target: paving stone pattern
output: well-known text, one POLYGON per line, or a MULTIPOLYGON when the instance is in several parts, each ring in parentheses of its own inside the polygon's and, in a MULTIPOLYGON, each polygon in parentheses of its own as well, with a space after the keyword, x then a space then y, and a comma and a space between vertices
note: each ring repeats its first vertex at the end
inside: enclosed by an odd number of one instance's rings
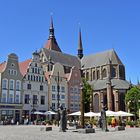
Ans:
POLYGON ((104 132, 98 129, 95 129, 96 132, 94 133, 82 134, 83 133, 73 132, 72 128, 71 130, 67 130, 67 132, 59 132, 59 128, 54 126, 52 127, 52 131, 45 131, 45 126, 38 126, 28 125, 30 126, 22 125, 24 126, 21 125, 17 126, 0 126, 0 140, 140 140, 140 128, 126 128, 126 130, 124 131, 115 131, 115 129, 113 128, 109 128, 110 131, 108 132, 104 132))

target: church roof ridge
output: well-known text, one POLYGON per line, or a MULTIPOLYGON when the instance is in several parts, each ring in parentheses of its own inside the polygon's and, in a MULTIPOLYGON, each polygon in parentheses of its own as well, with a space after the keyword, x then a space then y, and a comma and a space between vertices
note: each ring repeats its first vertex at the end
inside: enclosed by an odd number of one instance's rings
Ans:
POLYGON ((83 66, 84 64, 84 68, 94 67, 104 65, 109 64, 111 61, 111 64, 116 64, 123 65, 123 63, 122 63, 114 49, 109 49, 111 50, 108 50, 101 52, 85 56, 81 59, 81 62, 83 66), (110 62, 109 61, 110 59, 110 62))

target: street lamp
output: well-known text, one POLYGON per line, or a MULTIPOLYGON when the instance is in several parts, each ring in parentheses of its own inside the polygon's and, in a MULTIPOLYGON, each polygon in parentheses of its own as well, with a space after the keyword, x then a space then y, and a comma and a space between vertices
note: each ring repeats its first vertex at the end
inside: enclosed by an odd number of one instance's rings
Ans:
POLYGON ((80 86, 80 105, 81 109, 80 107, 81 113, 81 127, 84 128, 84 102, 83 89, 83 83, 81 83, 80 86))

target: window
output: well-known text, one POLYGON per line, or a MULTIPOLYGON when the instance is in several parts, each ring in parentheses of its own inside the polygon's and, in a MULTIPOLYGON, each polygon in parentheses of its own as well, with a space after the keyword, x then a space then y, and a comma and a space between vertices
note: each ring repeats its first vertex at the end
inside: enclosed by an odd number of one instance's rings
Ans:
POLYGON ((27 89, 31 89, 31 84, 27 84, 27 89))
POLYGON ((55 87, 56 86, 52 85, 52 91, 56 91, 55 87))
POLYGON ((106 69, 103 69, 102 74, 103 79, 104 78, 108 76, 107 75, 106 69))
POLYGON ((97 79, 100 79, 100 72, 101 71, 97 70, 97 79))
POLYGON ((32 68, 32 73, 34 73, 34 68, 32 68))
POLYGON ((31 76, 31 82, 33 79, 32 74, 31 76))
POLYGON ((55 103, 52 103, 52 108, 55 109, 55 103))
POLYGON ((95 80, 95 71, 93 71, 93 75, 92 76, 93 80, 95 80))
POLYGON ((112 67, 112 76, 113 78, 116 77, 116 68, 114 67, 112 67))
POLYGON ((33 104, 37 104, 38 102, 37 95, 33 95, 33 104))
POLYGON ((14 75, 17 75, 17 71, 15 69, 14 71, 14 75))
POLYGON ((41 82, 41 77, 39 75, 39 82, 41 82))
POLYGON ((7 79, 3 79, 2 82, 2 89, 7 89, 8 85, 7 83, 7 79))
POLYGON ((40 69, 38 69, 38 74, 40 74, 40 69))
POLYGON ((16 93, 15 99, 15 103, 20 103, 20 94, 18 93, 16 93))
POLYGON ((64 94, 65 90, 65 87, 62 86, 61 88, 61 92, 63 92, 64 94))
POLYGON ((25 94, 25 101, 24 99, 25 104, 29 104, 29 95, 25 94))
POLYGON ((89 80, 89 72, 87 72, 86 75, 86 80, 89 80))
POLYGON ((64 100, 65 99, 65 95, 61 95, 61 99, 64 100))
POLYGON ((35 67, 37 67, 37 63, 35 63, 35 67))
POLYGON ((45 96, 41 96, 41 105, 44 105, 45 103, 45 96))
POLYGON ((7 101, 7 93, 2 93, 1 103, 2 101, 2 103, 6 103, 7 101))
POLYGON ((52 94, 52 100, 55 100, 55 94, 52 94))
POLYGON ((30 75, 28 75, 28 80, 30 80, 30 75))
POLYGON ((123 66, 119 66, 119 68, 120 78, 125 79, 124 76, 125 78, 125 71, 123 66))
POLYGON ((36 76, 36 81, 38 81, 38 76, 36 76))
POLYGON ((9 103, 13 103, 14 101, 14 94, 10 93, 9 96, 9 103))
POLYGON ((37 68, 35 68, 35 73, 37 73, 37 68))
POLYGON ((19 90, 17 91, 21 90, 21 82, 20 81, 16 81, 16 90, 19 90))
POLYGON ((10 78, 10 85, 9 83, 10 88, 9 86, 10 90, 12 90, 14 89, 14 80, 11 80, 10 78))
POLYGON ((43 91, 43 85, 40 85, 40 91, 43 91))

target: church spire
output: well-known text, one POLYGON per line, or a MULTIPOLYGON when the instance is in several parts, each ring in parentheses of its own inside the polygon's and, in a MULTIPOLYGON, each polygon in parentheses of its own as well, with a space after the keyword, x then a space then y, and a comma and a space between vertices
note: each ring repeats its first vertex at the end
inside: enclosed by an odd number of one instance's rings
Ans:
POLYGON ((55 38, 54 33, 53 20, 52 16, 51 15, 51 21, 49 31, 49 38, 55 38))
POLYGON ((53 19, 51 15, 51 20, 49 30, 49 37, 47 42, 44 46, 44 48, 46 48, 50 50, 59 51, 57 52, 62 52, 57 43, 56 39, 55 38, 54 32, 53 19))
POLYGON ((78 54, 77 54, 80 59, 83 57, 83 49, 82 42, 81 31, 81 27, 79 30, 79 36, 78 49, 78 54))

